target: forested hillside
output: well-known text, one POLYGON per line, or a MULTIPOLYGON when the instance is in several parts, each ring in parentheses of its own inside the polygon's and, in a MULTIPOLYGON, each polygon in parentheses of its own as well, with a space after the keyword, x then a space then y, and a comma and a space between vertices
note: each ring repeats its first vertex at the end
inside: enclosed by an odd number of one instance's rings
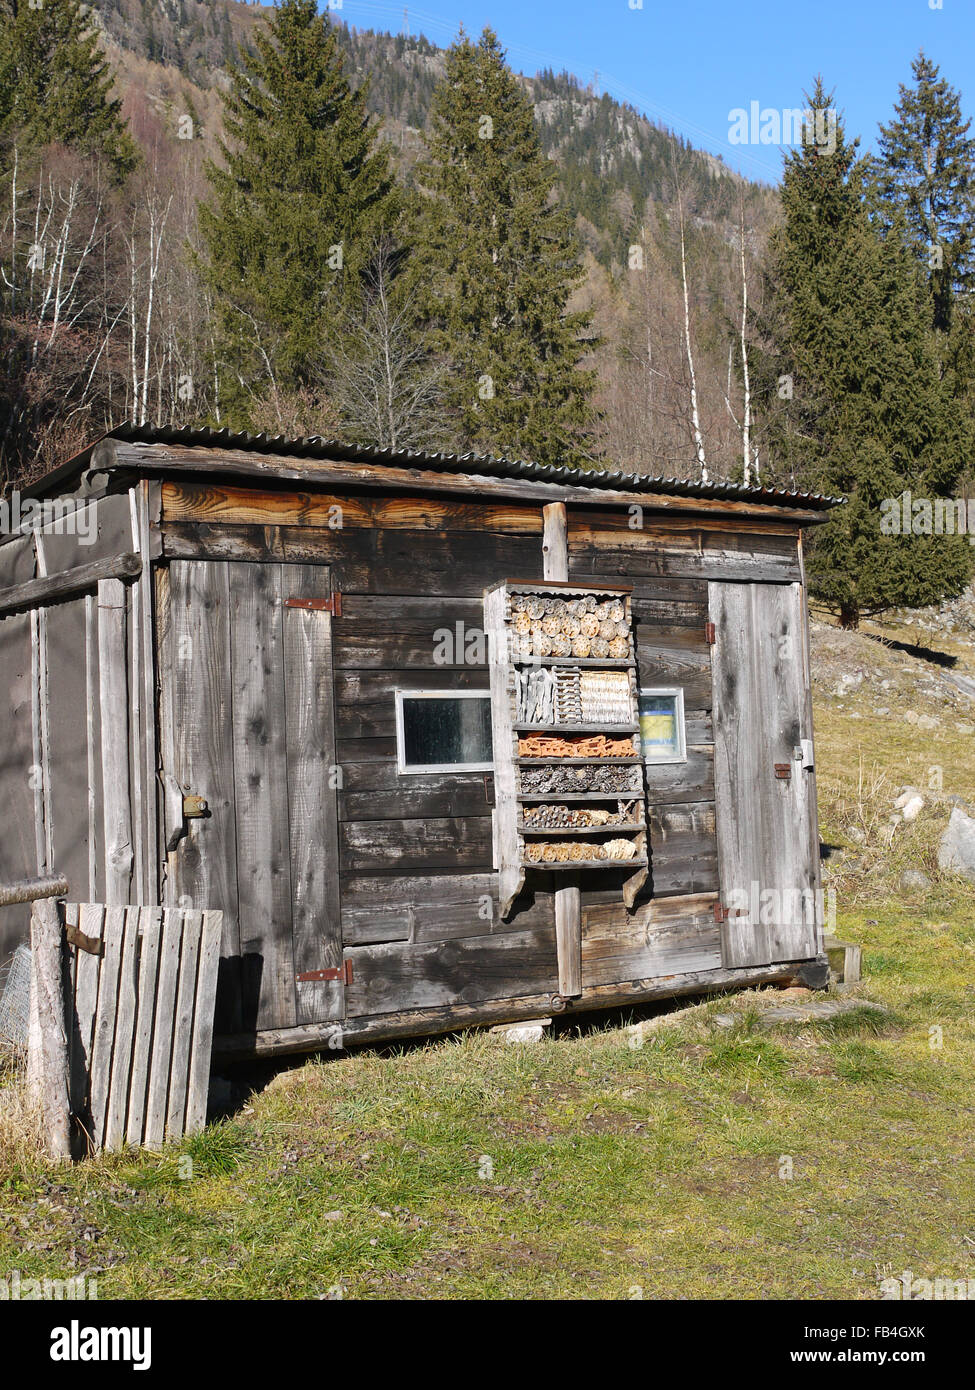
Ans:
POLYGON ((922 605, 959 592, 970 574, 972 550, 962 536, 937 537, 909 519, 905 534, 882 530, 883 507, 906 491, 923 500, 969 493, 975 442, 975 147, 961 97, 922 53, 879 121, 878 154, 867 157, 842 120, 842 97, 817 78, 797 97, 832 131, 825 145, 813 133, 785 152, 780 187, 753 184, 642 115, 563 72, 514 73, 498 34, 461 35, 445 50, 422 37, 350 30, 309 0, 255 6, 228 0, 47 0, 39 8, 0 0, 0 322, 6 346, 0 369, 0 458, 7 483, 42 472, 113 422, 208 423, 277 433, 331 435, 382 445, 484 451, 552 463, 797 486, 849 497, 809 547, 810 582, 846 625, 899 604, 922 605))
MULTIPOLYGON (((698 470, 689 403, 676 198, 679 183, 685 213, 692 341, 697 337, 699 409, 717 474, 740 467, 740 433, 728 409, 728 324, 735 314, 739 221, 743 203, 750 275, 777 209, 776 191, 740 178, 722 164, 608 95, 597 96, 570 74, 545 71, 519 78, 533 105, 542 147, 559 167, 559 197, 573 219, 588 273, 575 302, 593 307, 598 410, 597 455, 630 468, 681 474, 698 470), (654 282, 650 296, 629 265, 632 245, 641 245, 654 282)), ((216 98, 239 45, 247 49, 267 7, 224 0, 94 0, 127 111, 145 109, 172 129, 185 111, 194 117, 204 149, 212 153, 221 129, 221 113, 216 98)), ((338 31, 354 86, 367 79, 367 107, 381 123, 401 178, 409 184, 429 125, 434 91, 445 70, 445 52, 424 38, 353 30, 338 24, 338 31)), ((170 413, 183 414, 179 401, 170 404, 170 413)))

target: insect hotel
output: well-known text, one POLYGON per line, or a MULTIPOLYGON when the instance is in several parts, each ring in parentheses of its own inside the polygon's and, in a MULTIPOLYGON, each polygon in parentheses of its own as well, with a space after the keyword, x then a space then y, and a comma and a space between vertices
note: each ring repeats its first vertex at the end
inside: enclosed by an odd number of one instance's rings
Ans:
MULTIPOLYGON (((63 875, 74 903, 156 905, 222 915, 213 1048, 226 1059, 375 1041, 764 983, 825 983, 802 536, 836 501, 810 494, 460 457, 218 432, 118 427, 17 500, 28 519, 0 547, 0 663, 5 757, 0 772, 0 879, 63 875)), ((25 938, 27 909, 0 917, 0 958, 25 938)))

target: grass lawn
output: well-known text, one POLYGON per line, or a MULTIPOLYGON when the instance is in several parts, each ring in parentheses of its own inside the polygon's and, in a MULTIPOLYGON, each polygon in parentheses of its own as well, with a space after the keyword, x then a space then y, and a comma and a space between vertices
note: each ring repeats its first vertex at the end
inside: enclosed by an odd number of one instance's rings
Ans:
POLYGON ((237 1116, 160 1155, 130 1153, 62 1169, 46 1168, 0 1118, 0 1270, 20 1269, 22 1277, 95 1276, 101 1298, 769 1298, 878 1298, 880 1278, 909 1269, 916 1277, 975 1278, 975 1181, 971 1140, 975 1110, 975 890, 937 873, 934 850, 954 793, 975 797, 973 739, 903 726, 899 709, 883 720, 823 697, 816 708, 822 838, 845 851, 828 869, 837 891, 838 933, 864 945, 862 997, 886 1005, 886 1016, 862 1009, 831 1022, 762 1028, 757 1016, 768 995, 742 994, 684 1008, 672 1022, 639 1026, 618 1016, 523 1049, 479 1033, 414 1047, 311 1060, 282 1073, 237 1116), (915 824, 891 828, 889 815, 899 783, 927 786, 930 767, 942 767, 942 787, 915 824), (909 863, 925 869, 933 886, 913 899, 898 891, 897 874, 909 863))

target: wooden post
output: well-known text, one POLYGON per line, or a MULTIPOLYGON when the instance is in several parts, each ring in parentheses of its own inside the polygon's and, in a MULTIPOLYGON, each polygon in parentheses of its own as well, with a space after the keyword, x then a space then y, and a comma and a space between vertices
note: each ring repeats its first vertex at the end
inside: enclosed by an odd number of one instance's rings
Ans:
POLYGON ((28 1054, 28 1074, 31 1091, 41 1110, 46 1144, 52 1157, 69 1159, 71 1151, 68 1058, 68 1041, 65 1017, 64 950, 60 913, 56 901, 49 898, 34 902, 31 923, 31 946, 32 954, 28 1054))
MULTIPOLYGON (((566 875, 567 880, 555 889, 555 915, 559 992, 564 997, 576 997, 582 993, 581 924, 581 888, 577 875, 566 875)), ((568 582, 569 563, 566 507, 562 502, 543 506, 543 578, 550 582, 568 582)))

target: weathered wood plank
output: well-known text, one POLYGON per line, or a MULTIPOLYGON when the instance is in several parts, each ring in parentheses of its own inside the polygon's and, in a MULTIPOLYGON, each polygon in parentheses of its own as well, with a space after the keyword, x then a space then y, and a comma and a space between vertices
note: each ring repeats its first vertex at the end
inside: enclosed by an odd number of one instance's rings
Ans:
MULTIPOLYGON (((94 1031, 101 957, 79 950, 75 951, 73 994, 74 1016, 71 1029, 70 1082, 72 1112, 79 1126, 88 1137, 89 1144, 94 1145, 94 1137, 89 1080, 93 1057, 94 1031)), ((99 904, 81 904, 78 908, 77 924, 83 934, 95 940, 104 940, 105 908, 99 904)))
POLYGON ((113 1151, 122 1146, 127 1138, 127 1117, 132 1071, 133 1043, 138 1002, 139 938, 140 907, 128 907, 125 912, 121 928, 122 941, 115 1012, 115 1032, 111 1057, 111 1071, 106 1106, 103 1149, 113 1151))
POLYGON ((716 894, 653 899, 630 914, 618 903, 587 908, 584 915, 582 958, 583 983, 587 987, 643 978, 717 969, 721 966, 720 933, 712 912, 716 894))
POLYGON ((199 1132, 205 1124, 213 1037, 214 1004, 218 972, 222 926, 219 912, 204 912, 198 963, 196 1002, 187 1091, 184 1133, 191 1134, 199 1132))
POLYGON ((169 1067, 169 1081, 166 1108, 165 1133, 167 1140, 179 1139, 183 1135, 189 1077, 197 981, 197 972, 203 925, 203 913, 199 911, 188 911, 181 914, 179 974, 172 1028, 172 1044, 169 1067))
POLYGON ((248 478, 277 489, 284 479, 309 487, 354 485, 388 494, 393 489, 419 494, 515 499, 539 503, 556 501, 598 509, 640 505, 648 516, 687 513, 705 514, 709 520, 719 514, 780 518, 785 526, 821 523, 828 518, 828 512, 806 507, 795 508, 748 498, 715 498, 686 497, 659 492, 606 488, 497 477, 463 471, 441 472, 389 461, 358 463, 274 454, 245 449, 230 449, 168 443, 144 444, 130 441, 104 440, 100 463, 103 468, 169 471, 178 468, 189 482, 194 473, 210 483, 220 476, 238 481, 248 478))
POLYGON ((138 996, 136 1019, 133 1039, 126 1135, 127 1143, 135 1145, 141 1144, 144 1136, 152 1051, 154 1040, 154 1011, 162 930, 162 909, 157 907, 141 907, 139 914, 138 996))
MULTIPOLYGON (((508 995, 493 1000, 395 1011, 353 1018, 341 1026, 329 1023, 275 1033, 249 1034, 215 1039, 215 1053, 223 1060, 282 1055, 336 1045, 345 1047, 398 1037, 429 1036, 475 1026, 535 1018, 553 1007, 550 993, 508 995)), ((655 1000, 770 984, 781 986, 793 984, 810 985, 812 978, 825 979, 829 971, 825 955, 812 960, 733 969, 706 970, 588 987, 573 1004, 576 1011, 634 1004, 655 1000)))
POLYGON ((99 973, 97 1006, 95 1015, 91 1062, 90 1104, 93 1140, 97 1149, 103 1147, 106 1131, 111 1079, 111 1067, 115 1034, 126 908, 119 905, 109 905, 106 910, 104 925, 104 952, 99 973))
POLYGON ((357 948, 353 954, 353 981, 346 990, 348 1015, 390 1012, 407 1006, 418 1009, 497 998, 513 992, 556 992, 559 972, 552 931, 540 928, 526 931, 506 931, 490 935, 429 943, 392 944, 357 948))
POLYGON ((371 528, 421 530, 496 531, 506 533, 538 534, 543 529, 538 505, 523 506, 449 501, 443 498, 400 496, 380 497, 356 496, 345 492, 319 493, 171 482, 163 485, 163 522, 203 522, 218 524, 326 527, 332 530, 371 528))
POLYGON ((546 926, 551 931, 553 924, 553 903, 551 891, 525 892, 518 898, 509 923, 501 922, 497 874, 489 872, 462 874, 414 875, 396 873, 342 877, 343 938, 347 946, 398 940, 430 941, 546 926))
MULTIPOLYGON (((219 1027, 233 1030, 242 1026, 242 989, 238 913, 236 812, 234 776, 234 729, 231 696, 231 675, 229 566, 178 562, 169 566, 168 601, 159 608, 167 617, 161 628, 160 670, 162 678, 163 715, 168 726, 169 764, 164 766, 184 791, 205 797, 209 816, 188 821, 186 833, 168 859, 167 904, 223 912, 224 989, 218 991, 219 1027)), ((251 1018, 256 1017, 256 999, 247 998, 251 1018)))
POLYGON ((610 536, 606 542, 592 543, 570 537, 571 572, 574 579, 586 576, 618 576, 632 581, 643 575, 742 582, 747 581, 790 583, 798 579, 798 561, 795 553, 740 551, 732 548, 706 551, 669 549, 642 549, 610 536))
POLYGON ((418 593, 455 597, 475 597, 500 574, 513 573, 528 579, 539 573, 541 556, 537 538, 454 532, 367 531, 331 532, 327 528, 235 526, 175 523, 167 527, 164 540, 165 555, 175 559, 234 560, 267 563, 327 564, 333 568, 332 583, 344 593, 414 595, 418 593))
POLYGON ((166 1134, 167 1105, 170 1081, 170 1067, 173 1039, 173 1020, 175 1016, 183 929, 183 912, 170 909, 163 914, 157 974, 153 1035, 148 1084, 144 1128, 144 1143, 147 1148, 156 1149, 162 1147, 166 1134))
POLYGON ((103 815, 103 837, 105 861, 106 903, 110 905, 129 903, 132 886, 133 854, 132 811, 129 788, 129 718, 126 655, 126 592, 121 580, 107 579, 98 584, 98 649, 103 815))
POLYGON ((0 592, 0 616, 26 610, 76 597, 97 588, 101 582, 134 578, 141 570, 141 558, 135 554, 126 553, 60 573, 52 574, 0 592))
POLYGON ((343 872, 366 872, 395 865, 400 870, 421 870, 439 867, 481 869, 490 867, 492 862, 491 816, 343 822, 340 828, 340 864, 343 872))
MULTIPOLYGON (((285 711, 294 914, 292 972, 298 974, 336 968, 342 964, 342 931, 339 876, 336 743, 332 661, 332 618, 328 612, 290 609, 285 618, 285 651, 287 683, 285 711)), ((344 1018, 344 986, 340 980, 296 983, 296 1011, 299 1024, 344 1018)), ((331 594, 329 571, 322 567, 311 567, 289 574, 289 596, 298 599, 325 599, 331 594)))
MULTIPOLYGON (((289 788, 286 707, 284 599, 292 593, 293 579, 278 566, 233 565, 228 568, 230 615, 231 686, 229 695, 233 733, 233 818, 236 834, 238 917, 241 954, 261 959, 257 1023, 269 1027, 291 1026, 297 1022, 292 933, 292 864, 289 840, 289 788)), ((218 902, 199 900, 200 909, 223 906, 218 902)))

